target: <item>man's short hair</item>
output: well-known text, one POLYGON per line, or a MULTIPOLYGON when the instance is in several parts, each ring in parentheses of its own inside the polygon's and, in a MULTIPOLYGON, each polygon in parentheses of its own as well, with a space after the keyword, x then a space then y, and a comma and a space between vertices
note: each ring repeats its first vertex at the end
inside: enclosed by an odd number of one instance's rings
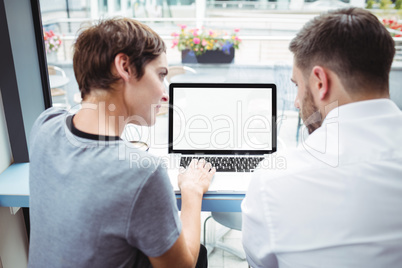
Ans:
POLYGON ((75 75, 82 97, 89 93, 92 88, 97 88, 106 90, 111 89, 112 85, 120 79, 112 73, 111 67, 116 55, 120 53, 124 53, 129 57, 130 65, 133 69, 138 80, 142 78, 145 66, 164 52, 166 52, 166 46, 160 36, 149 27, 137 21, 127 18, 115 18, 99 21, 97 24, 83 30, 78 37, 74 45, 73 67, 75 75))
POLYGON ((291 42, 289 48, 294 54, 296 66, 301 69, 305 78, 309 76, 311 70, 315 65, 319 65, 328 68, 337 74, 343 85, 350 93, 379 92, 388 92, 389 74, 395 51, 395 44, 390 34, 375 15, 366 10, 359 8, 348 8, 329 12, 321 15, 309 21, 291 42))

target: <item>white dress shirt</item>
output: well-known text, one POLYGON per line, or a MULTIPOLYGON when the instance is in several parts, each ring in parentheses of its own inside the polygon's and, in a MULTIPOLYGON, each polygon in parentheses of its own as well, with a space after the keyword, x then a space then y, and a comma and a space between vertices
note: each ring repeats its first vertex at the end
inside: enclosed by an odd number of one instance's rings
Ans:
POLYGON ((283 155, 277 154, 276 159, 281 158, 285 164, 278 167, 262 162, 254 175, 242 205, 243 219, 243 244, 249 264, 253 267, 338 268, 402 267, 402 113, 390 99, 378 99, 347 104, 333 110, 328 114, 321 127, 309 136, 298 148, 283 155))

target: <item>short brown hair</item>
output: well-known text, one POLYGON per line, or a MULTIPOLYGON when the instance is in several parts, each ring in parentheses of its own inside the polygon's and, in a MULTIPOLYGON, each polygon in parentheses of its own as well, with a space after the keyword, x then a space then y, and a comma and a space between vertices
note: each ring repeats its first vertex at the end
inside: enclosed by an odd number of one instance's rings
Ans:
POLYGON ((330 69, 338 75, 343 85, 351 93, 364 93, 363 89, 372 91, 379 90, 383 92, 389 90, 389 74, 395 51, 395 45, 391 36, 387 30, 380 22, 377 17, 368 11, 360 8, 348 8, 334 11, 323 14, 311 20, 303 28, 291 42, 289 48, 294 54, 296 66, 302 70, 304 76, 307 77, 314 65, 320 65, 330 69))
POLYGON ((100 21, 95 25, 83 30, 78 37, 74 45, 73 65, 75 76, 83 97, 90 92, 91 88, 110 89, 112 85, 120 79, 111 73, 111 67, 116 55, 120 53, 126 54, 129 58, 130 64, 134 71, 138 80, 142 78, 146 64, 150 62, 166 51, 166 46, 160 36, 149 27, 137 21, 127 18, 114 18, 100 21))

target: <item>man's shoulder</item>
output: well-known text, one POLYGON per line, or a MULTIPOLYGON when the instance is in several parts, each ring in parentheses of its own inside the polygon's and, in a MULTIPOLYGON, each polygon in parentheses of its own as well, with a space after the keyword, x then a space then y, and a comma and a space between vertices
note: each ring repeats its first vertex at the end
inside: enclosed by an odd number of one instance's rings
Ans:
POLYGON ((256 171, 255 172, 254 177, 262 176, 264 177, 268 177, 268 180, 273 180, 277 178, 287 177, 293 175, 298 174, 303 172, 321 167, 320 161, 306 150, 303 146, 299 146, 299 147, 287 150, 283 152, 273 154, 268 156, 262 161, 260 163, 256 171))

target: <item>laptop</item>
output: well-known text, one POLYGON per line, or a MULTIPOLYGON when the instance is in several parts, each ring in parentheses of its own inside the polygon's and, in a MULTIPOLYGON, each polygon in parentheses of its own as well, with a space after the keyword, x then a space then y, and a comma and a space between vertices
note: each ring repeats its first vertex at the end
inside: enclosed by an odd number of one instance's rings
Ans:
POLYGON ((168 152, 170 156, 170 161, 168 168, 170 178, 175 191, 180 192, 177 183, 177 177, 180 166, 187 167, 192 158, 203 158, 216 167, 217 171, 208 190, 208 194, 219 193, 245 193, 253 173, 259 162, 277 150, 276 123, 276 88, 275 84, 205 83, 171 83, 169 89, 169 130, 168 135, 169 143, 168 152))

